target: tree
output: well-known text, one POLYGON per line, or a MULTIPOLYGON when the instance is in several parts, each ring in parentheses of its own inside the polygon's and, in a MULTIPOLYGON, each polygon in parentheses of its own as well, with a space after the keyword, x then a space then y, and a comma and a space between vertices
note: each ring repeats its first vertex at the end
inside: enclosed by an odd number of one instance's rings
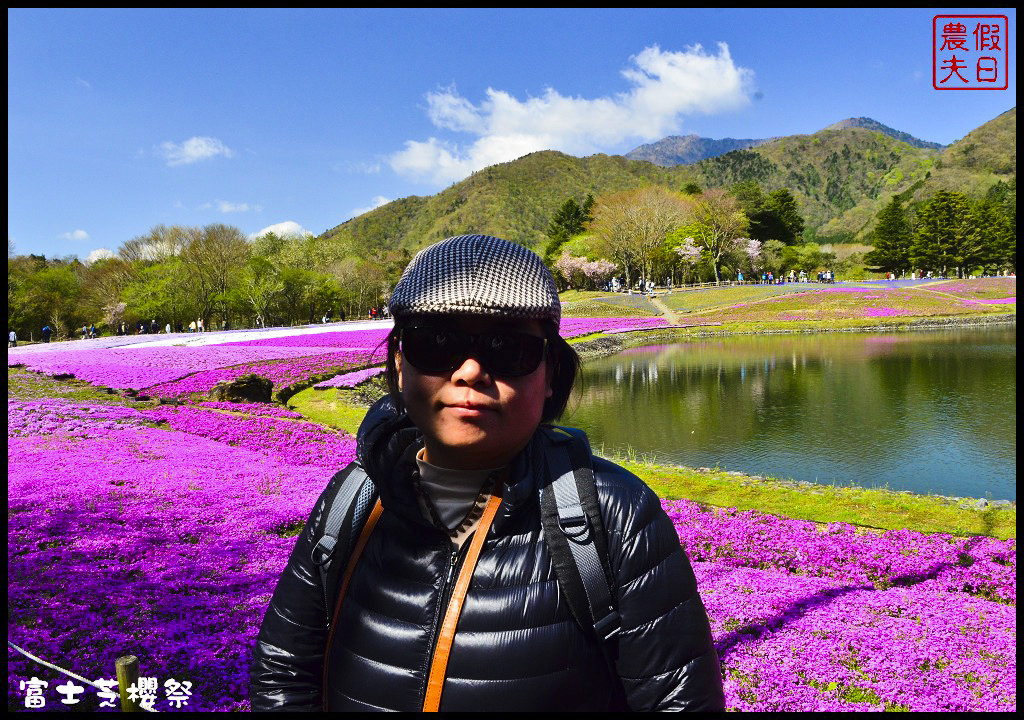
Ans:
POLYGON ((243 269, 250 255, 250 248, 245 237, 238 228, 221 224, 214 224, 203 227, 199 232, 192 235, 181 256, 187 268, 186 279, 189 292, 201 318, 206 317, 218 308, 222 318, 226 319, 228 315, 228 300, 231 291, 237 287, 243 269))
POLYGON ((778 240, 787 245, 799 244, 805 226, 804 221, 800 213, 795 199, 789 190, 784 187, 769 194, 764 204, 764 211, 775 219, 777 223, 777 236, 768 239, 778 240))
POLYGON ((241 290, 250 305, 257 320, 265 326, 268 318, 268 309, 283 289, 283 284, 278 276, 277 270, 269 260, 259 255, 255 255, 249 261, 242 276, 241 290))
POLYGON ((550 221, 547 233, 549 240, 545 248, 544 255, 545 261, 550 267, 560 255, 562 246, 570 239, 584 231, 586 224, 592 220, 593 196, 588 194, 582 206, 578 204, 574 198, 568 198, 556 212, 550 221))
POLYGON ((590 261, 585 257, 574 257, 566 250, 555 264, 555 268, 569 286, 579 289, 585 288, 596 289, 608 280, 614 272, 616 268, 615 264, 605 260, 590 261))
POLYGON ((694 229, 694 241, 709 257, 714 271, 715 281, 720 283, 721 277, 720 269, 724 261, 735 255, 747 238, 748 220, 736 198, 721 190, 708 190, 699 197, 693 209, 694 229))
POLYGON ((652 257, 669 233, 686 222, 692 210, 692 200, 658 186, 649 186, 644 188, 617 193, 599 198, 595 206, 594 219, 589 228, 596 237, 603 252, 625 268, 627 287, 631 287, 630 267, 636 265, 641 273, 641 281, 646 282, 649 276, 652 257))
POLYGON ((899 277, 911 268, 910 255, 912 236, 912 228, 898 197, 894 197, 890 202, 878 215, 876 225, 873 232, 873 249, 864 255, 864 260, 873 272, 892 272, 899 277))
POLYGON ((990 188, 985 197, 976 207, 975 212, 976 231, 981 235, 986 253, 986 263, 992 265, 994 269, 1016 271, 1016 182, 1015 177, 1006 182, 1000 181, 990 188))
POLYGON ((918 210, 911 249, 911 260, 915 266, 927 270, 936 271, 944 276, 951 270, 955 270, 959 278, 972 267, 978 266, 982 261, 982 249, 977 234, 972 231, 972 220, 970 206, 966 196, 960 192, 939 191, 918 210))

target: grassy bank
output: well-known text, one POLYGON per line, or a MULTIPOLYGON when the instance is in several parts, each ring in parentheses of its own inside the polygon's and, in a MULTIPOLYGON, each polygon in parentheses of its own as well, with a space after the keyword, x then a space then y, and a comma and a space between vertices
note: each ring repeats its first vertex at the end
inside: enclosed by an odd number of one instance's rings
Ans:
MULTIPOLYGON (((644 480, 661 497, 668 499, 686 498, 708 506, 753 510, 821 523, 842 522, 881 530, 904 528, 924 532, 946 532, 959 535, 978 534, 1006 539, 1016 535, 1016 506, 968 508, 942 497, 917 495, 880 489, 844 488, 827 486, 795 487, 787 481, 768 478, 754 478, 734 473, 651 464, 620 457, 610 457, 644 480)), ((290 398, 288 405, 312 421, 355 433, 369 403, 385 391, 379 377, 365 386, 350 390, 305 390, 290 398)))

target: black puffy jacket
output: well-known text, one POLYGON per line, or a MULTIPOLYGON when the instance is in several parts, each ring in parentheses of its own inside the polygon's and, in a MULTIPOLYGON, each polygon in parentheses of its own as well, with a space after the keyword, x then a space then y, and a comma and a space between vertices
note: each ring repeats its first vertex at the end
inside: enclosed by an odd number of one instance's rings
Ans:
MULTIPOLYGON (((559 588, 542 532, 539 496, 546 436, 539 431, 514 463, 499 508, 479 558, 456 631, 440 703, 441 711, 672 710, 724 710, 724 702, 719 663, 692 569, 658 497, 640 480, 616 465, 595 457, 593 464, 623 631, 611 644, 614 671, 591 631, 586 633, 574 619, 559 588)), ((378 487, 384 511, 353 574, 329 655, 326 700, 328 710, 383 710, 418 711, 422 708, 434 644, 447 603, 447 595, 464 553, 422 516, 410 478, 416 463, 401 460, 409 443, 423 443, 416 428, 383 403, 372 408, 359 432, 359 461, 378 487)), ((260 630, 252 666, 250 696, 253 710, 324 710, 323 667, 328 622, 319 572, 311 559, 312 546, 320 535, 328 489, 315 506, 276 589, 260 630)))

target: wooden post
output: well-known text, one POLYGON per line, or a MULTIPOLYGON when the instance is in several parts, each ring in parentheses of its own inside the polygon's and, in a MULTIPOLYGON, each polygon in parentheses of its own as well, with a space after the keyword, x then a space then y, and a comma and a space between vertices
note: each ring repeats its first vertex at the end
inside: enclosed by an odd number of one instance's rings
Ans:
POLYGON ((139 712, 139 699, 133 700, 129 698, 128 688, 134 684, 138 690, 139 663, 136 656, 123 656, 116 659, 116 671, 118 682, 121 707, 122 712, 139 712))

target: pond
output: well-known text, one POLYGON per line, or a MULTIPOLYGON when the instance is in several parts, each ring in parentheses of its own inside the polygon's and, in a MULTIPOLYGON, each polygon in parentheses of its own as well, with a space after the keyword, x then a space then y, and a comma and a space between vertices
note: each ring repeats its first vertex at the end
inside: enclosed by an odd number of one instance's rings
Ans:
POLYGON ((875 334, 847 333, 731 337, 637 348, 585 364, 569 414, 560 422, 586 430, 596 451, 629 454, 658 463, 723 469, 802 481, 1016 501, 1016 367, 1015 326, 1004 326, 875 334))

